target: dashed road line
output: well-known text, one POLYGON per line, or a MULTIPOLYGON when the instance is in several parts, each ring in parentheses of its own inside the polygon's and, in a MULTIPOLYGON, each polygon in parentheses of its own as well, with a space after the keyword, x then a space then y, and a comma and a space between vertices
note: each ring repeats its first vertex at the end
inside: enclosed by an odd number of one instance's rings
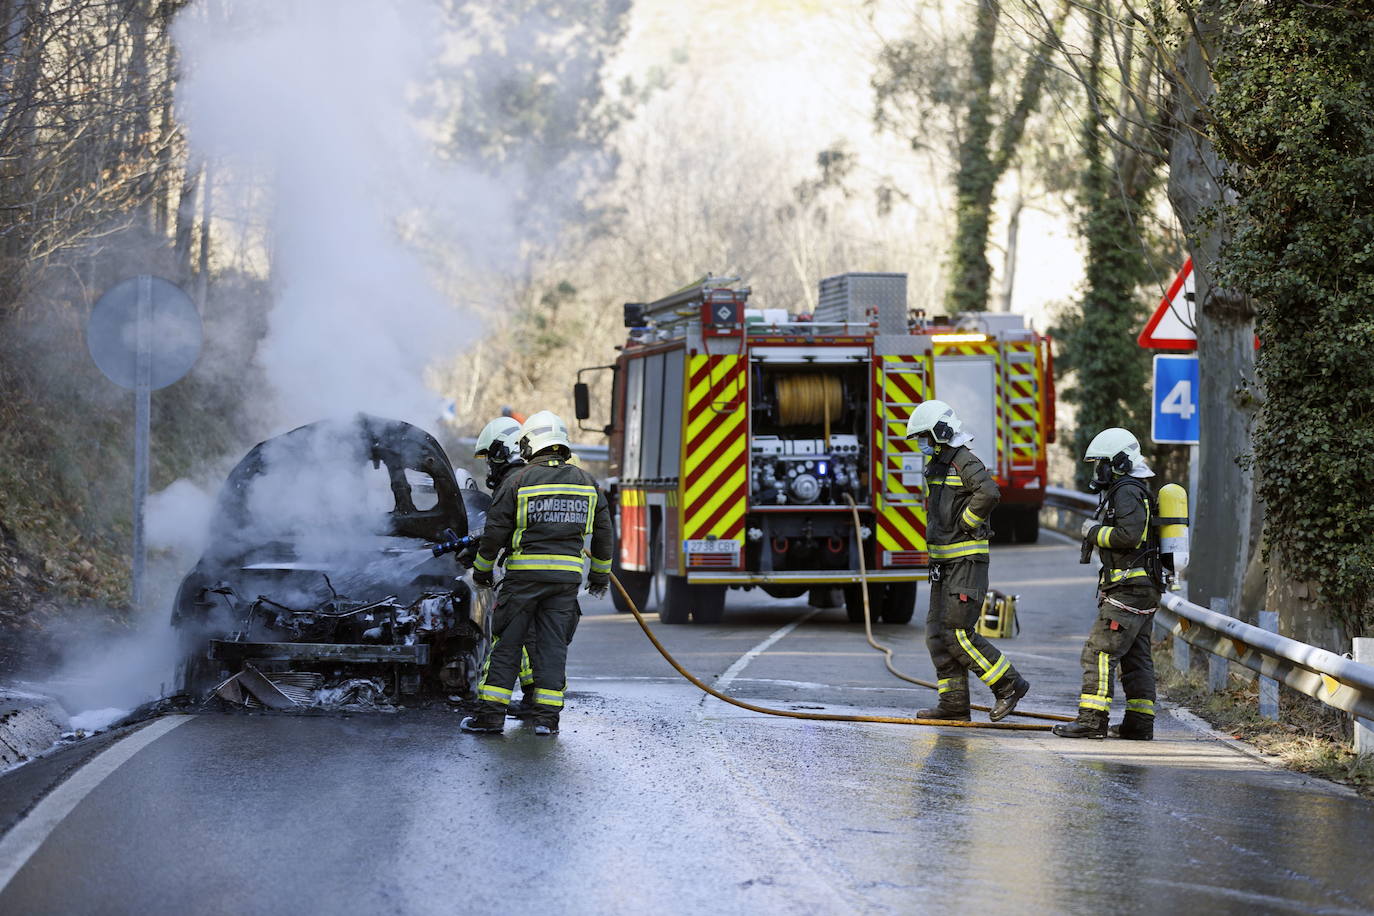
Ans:
POLYGON ((731 665, 726 670, 716 681, 714 685, 718 690, 724 691, 752 661, 819 612, 820 609, 812 609, 799 618, 783 626, 745 653, 731 665))

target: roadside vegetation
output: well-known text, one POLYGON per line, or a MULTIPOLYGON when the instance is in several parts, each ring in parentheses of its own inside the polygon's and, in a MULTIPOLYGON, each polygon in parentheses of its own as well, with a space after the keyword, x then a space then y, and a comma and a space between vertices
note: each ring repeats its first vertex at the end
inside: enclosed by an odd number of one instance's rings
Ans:
POLYGON ((1367 798, 1374 798, 1374 755, 1357 756, 1352 749, 1349 718, 1328 706, 1280 685, 1278 722, 1258 715, 1258 684, 1255 679, 1232 675, 1225 690, 1214 692, 1207 687, 1205 674, 1195 669, 1185 674, 1174 668, 1168 640, 1155 644, 1154 653, 1160 695, 1202 717, 1217 730, 1254 746, 1282 767, 1349 786, 1367 798))

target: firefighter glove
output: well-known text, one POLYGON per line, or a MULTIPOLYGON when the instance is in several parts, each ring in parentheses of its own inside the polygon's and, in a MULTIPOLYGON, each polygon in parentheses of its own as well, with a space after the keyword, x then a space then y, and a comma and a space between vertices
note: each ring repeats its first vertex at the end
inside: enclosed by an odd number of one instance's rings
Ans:
POLYGON ((474 570, 472 574, 472 580, 478 587, 485 588, 494 588, 494 578, 491 570, 474 570))
POLYGON ((1098 520, 1091 518, 1085 520, 1081 528, 1081 536, 1087 538, 1099 524, 1098 520))
POLYGON ((589 574, 587 584, 587 592, 595 598, 601 598, 605 596, 609 585, 609 577, 603 574, 589 574))
POLYGON ((460 566, 465 569, 471 569, 478 551, 478 544, 473 544, 456 554, 455 559, 460 566))

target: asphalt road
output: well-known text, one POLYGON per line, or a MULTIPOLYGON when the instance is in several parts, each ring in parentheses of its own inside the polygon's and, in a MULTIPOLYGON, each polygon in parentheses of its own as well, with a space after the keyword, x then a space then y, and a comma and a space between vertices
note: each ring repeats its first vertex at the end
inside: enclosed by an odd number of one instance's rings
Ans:
MULTIPOLYGON (((65 752, 0 778, 0 825, 17 823, 0 845, 0 913, 642 913, 836 913, 840 912, 1149 913, 1188 910, 1329 913, 1374 912, 1367 851, 1374 842, 1374 807, 1322 783, 1278 771, 1161 715, 1156 742, 1068 741, 1042 733, 803 722, 752 714, 706 698, 671 672, 629 619, 606 605, 589 605, 572 651, 570 704, 558 739, 540 739, 515 721, 499 739, 462 734, 453 713, 438 709, 346 717, 211 715, 159 720, 117 740, 65 752)), ((680 661, 738 696, 790 708, 908 715, 932 694, 893 679, 842 612, 734 593, 722 626, 658 628, 680 661), (759 644, 796 623, 762 652, 759 644)), ((1076 659, 1092 613, 1090 573, 1063 542, 995 551, 993 585, 1021 594, 1022 634, 1002 644, 1032 683, 1025 707, 1070 712, 1078 691, 1076 659)), ((906 671, 931 678, 921 626, 877 628, 906 671)))

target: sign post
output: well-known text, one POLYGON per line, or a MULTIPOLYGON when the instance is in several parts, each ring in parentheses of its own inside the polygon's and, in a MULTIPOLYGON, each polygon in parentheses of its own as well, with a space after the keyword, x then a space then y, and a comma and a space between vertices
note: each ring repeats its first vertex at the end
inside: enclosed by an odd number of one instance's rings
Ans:
POLYGON ((202 326, 198 312, 184 292, 166 280, 145 274, 118 283, 97 300, 87 324, 87 346, 97 367, 114 383, 135 393, 132 567, 132 604, 135 610, 143 609, 145 598, 145 508, 149 481, 151 392, 176 382, 189 371, 198 358, 202 341, 202 326))

